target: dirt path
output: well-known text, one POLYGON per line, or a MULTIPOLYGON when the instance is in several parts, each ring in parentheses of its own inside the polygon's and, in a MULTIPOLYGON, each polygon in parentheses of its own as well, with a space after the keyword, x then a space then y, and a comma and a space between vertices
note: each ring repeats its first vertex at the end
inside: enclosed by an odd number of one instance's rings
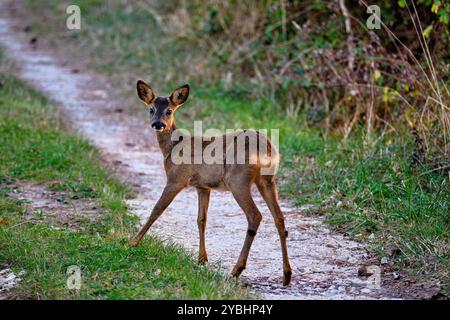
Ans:
MULTIPOLYGON (((5 17, 0 19, 0 43, 6 50, 7 55, 20 67, 19 76, 53 100, 60 108, 75 130, 91 140, 101 151, 104 159, 116 168, 120 177, 138 192, 137 198, 127 201, 130 207, 144 222, 165 185, 165 175, 162 166, 162 159, 154 135, 146 120, 126 115, 127 106, 112 93, 105 80, 99 76, 64 65, 57 59, 31 46, 27 35, 13 27, 12 22, 5 17)), ((282 207, 286 216, 287 228, 289 232, 288 246, 293 270, 293 283, 287 288, 281 287, 282 265, 279 241, 271 215, 259 195, 255 193, 256 202, 263 215, 263 220, 250 254, 247 267, 242 276, 242 281, 251 284, 264 298, 287 299, 375 299, 390 297, 386 290, 368 289, 366 278, 358 278, 358 269, 366 263, 367 253, 362 245, 343 236, 329 231, 320 219, 303 216, 302 211, 283 200, 282 207)), ((229 193, 214 192, 211 199, 206 241, 210 262, 223 268, 228 272, 236 261, 245 237, 247 227, 245 217, 229 193)), ((187 249, 196 252, 198 248, 197 213, 197 194, 193 189, 184 191, 149 231, 164 239, 177 242, 187 249)))

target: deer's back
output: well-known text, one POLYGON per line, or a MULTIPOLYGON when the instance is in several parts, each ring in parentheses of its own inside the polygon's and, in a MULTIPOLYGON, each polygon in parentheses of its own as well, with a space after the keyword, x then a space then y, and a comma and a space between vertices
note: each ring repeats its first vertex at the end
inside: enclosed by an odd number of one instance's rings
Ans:
POLYGON ((191 150, 190 163, 175 164, 171 159, 166 159, 165 167, 169 178, 183 180, 185 183, 198 188, 210 188, 222 190, 227 190, 231 177, 239 176, 243 178, 255 178, 261 175, 261 171, 270 167, 278 166, 279 158, 278 152, 271 142, 264 134, 251 130, 244 130, 220 136, 208 137, 190 137, 191 150))

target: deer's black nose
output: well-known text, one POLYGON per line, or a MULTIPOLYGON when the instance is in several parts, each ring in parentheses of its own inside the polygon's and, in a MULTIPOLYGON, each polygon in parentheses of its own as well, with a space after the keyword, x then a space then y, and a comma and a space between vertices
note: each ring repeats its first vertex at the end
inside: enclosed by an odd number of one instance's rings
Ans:
POLYGON ((159 121, 155 122, 151 125, 152 127, 153 128, 157 130, 160 130, 165 129, 166 125, 162 122, 159 121))

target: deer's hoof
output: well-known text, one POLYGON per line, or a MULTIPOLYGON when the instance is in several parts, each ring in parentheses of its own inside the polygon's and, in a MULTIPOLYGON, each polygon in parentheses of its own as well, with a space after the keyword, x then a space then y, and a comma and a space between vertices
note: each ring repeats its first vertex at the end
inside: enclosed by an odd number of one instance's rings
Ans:
POLYGON ((139 241, 135 239, 134 239, 129 243, 128 247, 137 247, 139 243, 139 241))
POLYGON ((198 261, 198 263, 202 264, 206 264, 208 261, 208 260, 207 256, 199 256, 198 261))
POLYGON ((292 272, 290 271, 286 271, 285 273, 284 271, 283 286, 288 286, 290 284, 291 280, 292 272))
POLYGON ((245 266, 235 266, 232 271, 231 274, 234 277, 238 278, 242 272, 245 268, 245 266))

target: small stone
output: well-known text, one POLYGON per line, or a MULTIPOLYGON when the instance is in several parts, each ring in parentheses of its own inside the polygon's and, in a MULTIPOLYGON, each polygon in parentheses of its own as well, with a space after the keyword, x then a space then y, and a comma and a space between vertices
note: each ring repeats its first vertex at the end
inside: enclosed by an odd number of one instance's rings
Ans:
POLYGON ((310 227, 310 225, 306 224, 300 224, 299 227, 301 230, 308 230, 310 227))
POLYGON ((393 276, 394 280, 399 280, 401 277, 399 273, 395 272, 394 271, 393 276))
POLYGON ((371 233, 368 238, 370 240, 374 240, 375 238, 375 237, 374 233, 371 233))
POLYGON ((389 263, 389 261, 387 257, 383 257, 381 260, 381 264, 384 265, 385 265, 389 263))
POLYGON ((92 90, 92 94, 97 97, 104 99, 108 98, 107 97, 107 95, 106 91, 102 90, 92 90))

